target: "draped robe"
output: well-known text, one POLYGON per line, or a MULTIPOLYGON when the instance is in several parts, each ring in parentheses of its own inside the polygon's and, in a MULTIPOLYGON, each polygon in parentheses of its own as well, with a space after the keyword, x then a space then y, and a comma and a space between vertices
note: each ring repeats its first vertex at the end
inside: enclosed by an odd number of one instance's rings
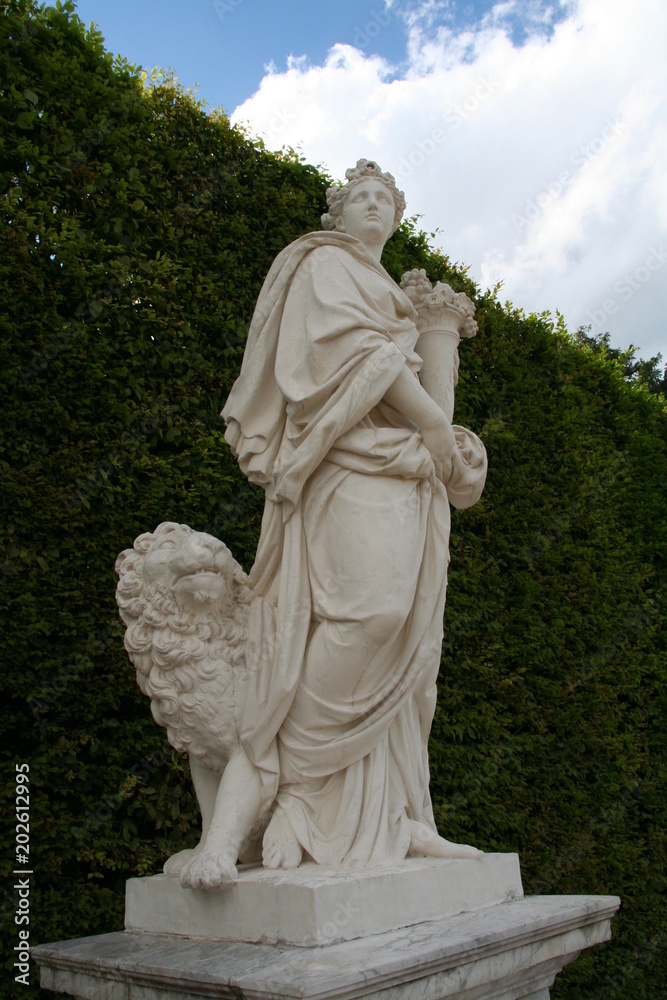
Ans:
POLYGON ((261 292, 250 329, 241 373, 225 405, 226 437, 247 477, 265 489, 266 501, 259 546, 250 577, 255 596, 250 613, 247 661, 249 678, 239 735, 245 751, 260 771, 265 806, 277 800, 302 848, 319 864, 340 865, 390 863, 405 857, 410 843, 409 819, 435 828, 430 800, 427 743, 433 716, 441 648, 450 522, 449 501, 461 508, 476 503, 484 484, 487 457, 479 439, 465 428, 453 427, 458 447, 447 486, 436 479, 433 462, 416 425, 383 400, 386 392, 406 365, 416 378, 422 362, 414 350, 418 335, 411 303, 359 240, 342 233, 311 233, 294 242, 276 258, 261 292))

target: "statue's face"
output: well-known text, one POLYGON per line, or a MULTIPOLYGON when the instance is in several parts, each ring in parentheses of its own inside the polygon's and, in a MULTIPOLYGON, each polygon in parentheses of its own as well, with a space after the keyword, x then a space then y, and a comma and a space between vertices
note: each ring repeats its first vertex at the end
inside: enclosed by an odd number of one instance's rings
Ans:
POLYGON ((388 187, 380 181, 370 178, 354 185, 346 199, 341 217, 341 228, 343 232, 356 238, 366 245, 370 243, 376 244, 380 241, 384 244, 391 234, 395 215, 394 199, 388 187))

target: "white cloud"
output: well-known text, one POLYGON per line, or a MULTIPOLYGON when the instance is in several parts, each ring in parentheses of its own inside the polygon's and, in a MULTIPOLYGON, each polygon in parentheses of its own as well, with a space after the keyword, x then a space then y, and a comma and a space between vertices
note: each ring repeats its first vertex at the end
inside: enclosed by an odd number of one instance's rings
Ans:
MULTIPOLYGON (((453 259, 470 264, 472 276, 485 287, 503 279, 503 295, 528 310, 561 309, 570 328, 591 322, 595 333, 608 329, 615 346, 640 345, 644 356, 667 351, 664 320, 667 305, 667 149, 667 64, 662 53, 667 30, 667 6, 660 0, 631 5, 625 0, 580 0, 569 5, 567 18, 552 24, 553 4, 511 0, 497 4, 479 24, 458 34, 439 16, 447 6, 430 2, 413 5, 406 19, 406 60, 399 68, 347 45, 335 45, 321 67, 293 59, 285 73, 268 72, 257 93, 237 109, 232 120, 244 122, 272 148, 291 145, 338 177, 360 156, 374 158, 398 177, 407 195, 409 214, 420 213, 425 230, 440 229, 438 243, 453 259), (527 39, 520 47, 513 43, 506 25, 520 14, 527 39)), ((392 17, 402 9, 394 3, 392 17)))

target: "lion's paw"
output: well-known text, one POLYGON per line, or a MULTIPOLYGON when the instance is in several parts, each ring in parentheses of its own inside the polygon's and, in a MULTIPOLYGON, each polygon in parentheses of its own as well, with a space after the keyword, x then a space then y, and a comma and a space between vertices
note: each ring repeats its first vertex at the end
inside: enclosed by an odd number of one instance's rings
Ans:
POLYGON ((212 850, 204 849, 183 866, 180 871, 179 877, 182 887, 197 889, 209 889, 235 882, 239 876, 235 863, 223 854, 212 850))
POLYGON ((196 847, 195 849, 186 849, 176 853, 168 858, 163 867, 163 874, 170 876, 178 876, 186 863, 190 861, 197 851, 196 847))

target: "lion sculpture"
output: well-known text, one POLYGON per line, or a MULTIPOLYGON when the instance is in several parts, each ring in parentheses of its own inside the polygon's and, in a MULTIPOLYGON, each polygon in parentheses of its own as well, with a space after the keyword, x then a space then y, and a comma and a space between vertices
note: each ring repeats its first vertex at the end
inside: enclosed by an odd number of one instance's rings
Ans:
POLYGON ((195 851, 181 851, 165 863, 164 873, 178 875, 184 887, 209 887, 236 879, 236 859, 257 860, 263 826, 257 799, 243 774, 245 757, 239 742, 239 724, 246 683, 245 645, 252 592, 245 574, 222 541, 182 524, 164 522, 152 532, 138 536, 132 548, 122 552, 115 563, 119 579, 116 596, 121 618, 127 627, 124 642, 142 691, 150 697, 153 717, 166 731, 171 746, 187 752, 202 817, 202 837, 195 851))

